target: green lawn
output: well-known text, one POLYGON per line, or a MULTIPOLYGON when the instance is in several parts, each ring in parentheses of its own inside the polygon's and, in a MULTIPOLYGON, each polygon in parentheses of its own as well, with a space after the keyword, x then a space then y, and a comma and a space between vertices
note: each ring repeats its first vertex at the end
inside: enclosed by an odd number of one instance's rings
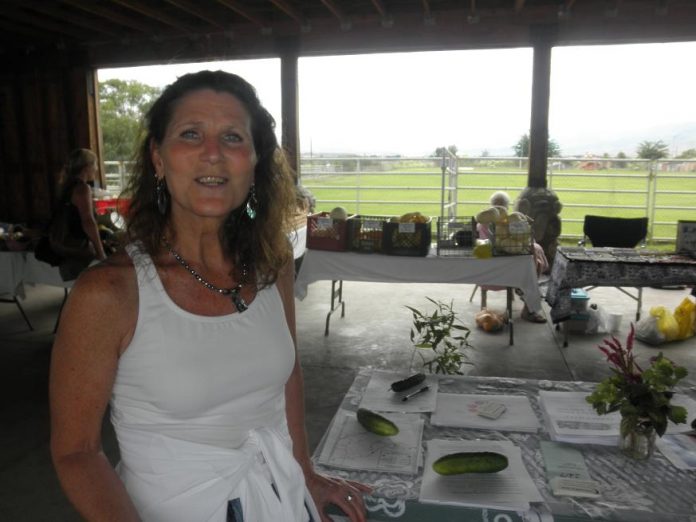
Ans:
MULTIPOLYGON (((597 171, 555 171, 550 178, 550 186, 557 194, 564 206, 561 216, 563 220, 562 238, 571 241, 573 237, 581 235, 583 216, 591 213, 610 216, 635 217, 649 215, 652 226, 652 238, 673 238, 676 233, 675 224, 678 219, 696 220, 696 173, 674 174, 658 172, 655 180, 654 215, 649 204, 654 197, 649 194, 648 173, 644 171, 624 169, 608 169, 597 171), (671 209, 661 207, 692 207, 671 209)), ((327 210, 340 205, 350 212, 365 215, 396 215, 416 211, 435 217, 440 214, 441 178, 440 168, 402 165, 398 165, 398 172, 370 172, 313 175, 303 176, 302 183, 317 197, 317 210, 327 210)), ((496 190, 506 190, 514 199, 527 183, 527 169, 476 166, 476 171, 462 169, 458 175, 457 216, 472 216, 487 206, 490 194, 496 190)))

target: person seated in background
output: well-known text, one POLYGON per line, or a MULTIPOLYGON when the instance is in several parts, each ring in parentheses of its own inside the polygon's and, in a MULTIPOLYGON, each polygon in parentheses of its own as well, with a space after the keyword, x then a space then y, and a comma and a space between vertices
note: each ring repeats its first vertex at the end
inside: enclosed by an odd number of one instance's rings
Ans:
MULTIPOLYGON (((548 272, 549 268, 549 264, 543 249, 539 244, 533 241, 533 254, 537 275, 538 276, 548 272)), ((508 194, 503 191, 496 191, 490 197, 489 202, 492 207, 503 207, 506 211, 509 209, 511 200, 508 194)), ((530 322, 545 323, 547 319, 538 313, 530 311, 525 302, 521 315, 522 318, 530 322)), ((487 224, 477 223, 477 234, 480 239, 490 239, 490 231, 487 224)), ((492 290, 498 290, 503 287, 496 287, 486 286, 485 289, 492 290)))
POLYGON ((63 178, 56 210, 53 215, 49 233, 50 246, 54 253, 62 258, 59 264, 61 275, 65 281, 73 279, 94 260, 104 260, 106 256, 93 209, 92 187, 98 170, 96 155, 90 149, 76 149, 70 153, 63 171, 63 178))

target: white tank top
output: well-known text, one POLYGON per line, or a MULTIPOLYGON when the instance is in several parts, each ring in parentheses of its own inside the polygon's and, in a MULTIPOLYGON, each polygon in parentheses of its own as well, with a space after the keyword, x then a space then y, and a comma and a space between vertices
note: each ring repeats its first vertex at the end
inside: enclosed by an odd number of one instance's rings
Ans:
POLYGON ((136 269, 139 292, 139 306, 137 323, 132 341, 120 359, 111 401, 111 416, 117 435, 128 430, 152 432, 182 440, 226 448, 237 448, 245 442, 249 430, 261 427, 275 427, 287 432, 285 412, 284 386, 293 368, 295 353, 279 292, 275 285, 259 291, 246 312, 211 317, 192 314, 177 306, 167 294, 150 257, 133 243, 126 248, 136 269))

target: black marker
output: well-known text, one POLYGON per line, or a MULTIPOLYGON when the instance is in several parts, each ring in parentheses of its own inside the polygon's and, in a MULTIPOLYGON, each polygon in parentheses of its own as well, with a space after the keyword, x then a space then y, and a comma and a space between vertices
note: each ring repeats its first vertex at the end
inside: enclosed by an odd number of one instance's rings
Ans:
POLYGON ((404 402, 405 402, 414 397, 429 390, 429 385, 428 387, 427 385, 423 387, 414 392, 411 393, 405 396, 400 399, 404 402))

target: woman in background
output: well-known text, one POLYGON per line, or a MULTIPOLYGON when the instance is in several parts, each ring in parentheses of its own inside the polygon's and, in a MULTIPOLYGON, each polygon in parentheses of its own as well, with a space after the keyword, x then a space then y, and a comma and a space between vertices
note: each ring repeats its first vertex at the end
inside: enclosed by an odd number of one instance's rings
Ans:
MULTIPOLYGON (((533 253, 537 277, 549 271, 549 264, 543 249, 535 240, 533 243, 533 253)), ((508 194, 503 191, 497 191, 490 196, 489 202, 492 207, 502 207, 507 211, 510 206, 511 200, 508 194)), ((525 303, 520 316, 527 321, 539 323, 545 323, 546 319, 543 315, 530 311, 525 303)), ((490 239, 488 226, 478 222, 477 227, 477 232, 480 239, 490 239)), ((485 287, 490 290, 499 290, 504 289, 504 287, 485 287)))
POLYGON ((60 267, 61 274, 65 280, 75 279, 79 273, 95 259, 102 260, 106 257, 93 209, 92 185, 98 171, 96 155, 90 149, 76 149, 70 153, 63 172, 63 178, 57 208, 52 221, 50 236, 50 245, 54 252, 63 258, 60 267))
POLYGON ((66 495, 88 521, 210 522, 331 522, 323 509, 330 503, 339 506, 353 522, 364 522, 363 485, 317 474, 313 469, 306 441, 302 373, 296 350, 293 257, 286 226, 297 209, 293 179, 276 140, 273 118, 260 103, 254 88, 240 77, 217 70, 185 75, 167 87, 146 115, 147 134, 140 148, 130 192, 126 249, 81 275, 66 304, 53 351, 50 386, 52 421, 51 447, 53 460, 66 495), (122 459, 115 471, 101 450, 102 418, 109 403, 122 459))

